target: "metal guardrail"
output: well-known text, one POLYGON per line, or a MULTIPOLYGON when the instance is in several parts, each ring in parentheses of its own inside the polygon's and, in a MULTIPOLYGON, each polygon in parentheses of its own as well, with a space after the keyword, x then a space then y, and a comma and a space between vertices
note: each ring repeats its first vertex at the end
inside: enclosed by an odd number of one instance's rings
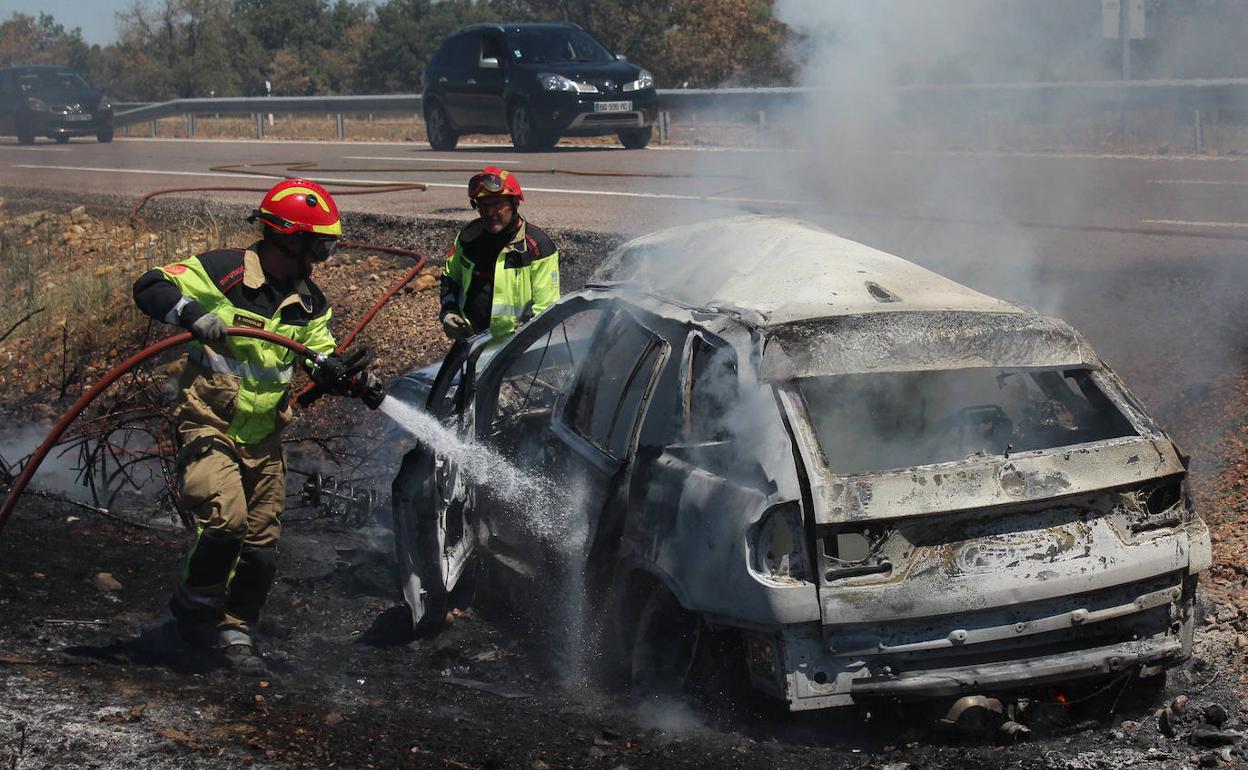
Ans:
MULTIPOLYGON (((1214 109, 1232 107, 1248 109, 1248 79, 1117 81, 904 86, 878 89, 750 88, 694 89, 659 89, 659 110, 709 112, 742 116, 796 108, 811 104, 882 104, 901 109, 973 110, 978 109, 1042 109, 1047 112, 1160 108, 1214 109)), ((301 113, 337 114, 340 137, 345 113, 420 112, 422 99, 419 94, 343 96, 188 98, 156 103, 118 103, 114 121, 120 127, 185 113, 192 128, 193 116, 211 113, 240 114, 301 113)), ((263 135, 262 123, 257 117, 257 134, 263 135)))

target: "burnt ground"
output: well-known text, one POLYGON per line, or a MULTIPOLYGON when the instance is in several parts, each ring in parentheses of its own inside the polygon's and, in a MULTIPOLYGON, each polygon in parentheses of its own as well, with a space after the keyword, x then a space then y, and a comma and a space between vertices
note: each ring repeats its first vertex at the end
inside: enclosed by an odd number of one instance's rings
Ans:
MULTIPOLYGON (((117 511, 128 523, 29 495, 0 537, 0 768, 394 767, 507 768, 581 767, 882 768, 1024 767, 1081 768, 1234 766, 1248 764, 1238 739, 1244 725, 1244 589, 1248 558, 1235 516, 1248 513, 1244 443, 1248 400, 1241 359, 1197 393, 1174 393, 1157 415, 1167 425, 1182 423, 1185 443, 1199 459, 1193 485, 1215 531, 1218 564, 1202 591, 1196 655, 1161 686, 1114 682, 1096 690, 1035 693, 1029 716, 1033 739, 1007 747, 942 729, 925 710, 862 709, 830 714, 789 715, 711 683, 682 700, 638 701, 605 680, 592 649, 581 667, 565 630, 538 617, 513 614, 484 587, 464 597, 445 632, 414 638, 394 580, 385 529, 350 527, 292 508, 281 547, 279 577, 258 636, 272 673, 264 679, 240 679, 197 658, 171 634, 164 605, 187 538, 168 515, 138 501, 134 510, 117 511)), ((438 356, 443 344, 432 331, 434 298, 428 289, 400 293, 364 338, 386 352, 379 369, 388 376, 438 356)), ((374 257, 348 255, 323 276, 345 329, 406 266, 374 257)), ((377 419, 327 401, 307 414, 299 429, 310 436, 350 421, 353 434, 372 438, 368 451, 384 472, 404 444, 377 419)), ((377 219, 363 224, 364 239, 423 246, 436 255, 454 224, 377 219)), ((0 373, 4 413, 11 422, 41 401, 39 379, 51 373, 10 368, 0 373)), ((596 234, 555 233, 564 241, 570 289, 612 241, 596 234)), ((202 213, 202 204, 165 204, 150 216, 163 223, 202 213)), ((24 196, 24 206, 57 210, 81 202, 24 196)), ((101 220, 122 213, 118 201, 86 201, 101 220)), ((292 453, 292 465, 326 463, 301 444, 292 453)), ((1131 385, 1150 367, 1115 361, 1131 385)), ((137 349, 139 331, 131 327, 117 348, 137 349)), ((1191 306, 1190 321, 1201 324, 1212 308, 1191 306)), ((47 411, 58 414, 76 394, 71 392, 47 411)), ((1143 390, 1164 393, 1166 386, 1147 381, 1143 390)), ((217 217, 238 212, 215 206, 217 217)), ((388 474, 374 483, 385 492, 388 474)))

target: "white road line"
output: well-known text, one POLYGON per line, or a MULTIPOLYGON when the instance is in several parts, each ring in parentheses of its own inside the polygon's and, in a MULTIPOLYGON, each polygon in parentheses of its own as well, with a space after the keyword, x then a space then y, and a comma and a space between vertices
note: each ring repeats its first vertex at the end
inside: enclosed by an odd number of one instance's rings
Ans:
POLYGON ((67 148, 57 147, 29 147, 5 145, 0 145, 0 150, 27 152, 70 152, 71 150, 67 148))
POLYGON ((482 161, 476 160, 472 161, 454 157, 428 157, 420 156, 414 157, 410 155, 406 157, 383 155, 343 155, 343 160, 354 161, 410 161, 414 163, 466 163, 470 166, 488 166, 492 165, 499 166, 514 166, 521 161, 482 161))
POLYGON ((1248 181, 1222 180, 1175 179, 1151 179, 1146 182, 1152 184, 1183 185, 1227 186, 1248 186, 1248 181))
POLYGON ((1147 220, 1141 220, 1143 223, 1178 226, 1221 228, 1248 229, 1248 222, 1226 222, 1204 221, 1167 220, 1165 219, 1147 220))
MULTIPOLYGON (((651 199, 737 203, 788 206, 797 205, 797 200, 718 196, 711 197, 699 195, 570 189, 525 186, 526 192, 536 192, 556 194, 651 199)), ((285 175, 267 174, 249 174, 245 175, 222 172, 165 171, 145 169, 122 169, 98 167, 66 166, 39 164, 13 164, 11 168, 20 168, 44 170, 58 170, 101 173, 118 173, 162 176, 166 175, 193 177, 231 178, 242 182, 248 177, 272 179, 282 179, 285 175)), ((364 182, 369 184, 386 185, 404 184, 404 180, 319 177, 315 180, 324 184, 344 184, 364 182)), ((428 187, 462 190, 464 185, 457 183, 421 182, 428 187)))

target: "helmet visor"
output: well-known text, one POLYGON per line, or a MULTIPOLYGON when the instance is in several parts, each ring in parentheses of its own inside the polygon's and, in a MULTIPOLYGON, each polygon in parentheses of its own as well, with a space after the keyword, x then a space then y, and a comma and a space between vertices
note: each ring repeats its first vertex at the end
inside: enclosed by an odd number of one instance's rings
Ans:
POLYGON ((308 238, 307 249, 307 254, 312 261, 319 263, 327 260, 337 251, 337 239, 330 237, 318 237, 314 236, 308 238))
POLYGON ((503 191, 504 187, 504 182, 498 175, 492 174, 480 174, 475 178, 472 193, 473 198, 491 194, 497 194, 503 191))

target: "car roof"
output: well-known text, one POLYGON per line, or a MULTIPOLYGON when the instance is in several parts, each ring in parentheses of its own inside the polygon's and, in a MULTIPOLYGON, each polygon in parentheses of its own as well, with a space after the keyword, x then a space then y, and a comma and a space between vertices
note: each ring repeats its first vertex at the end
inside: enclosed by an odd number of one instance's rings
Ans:
POLYGON ((589 279, 594 284, 624 284, 661 298, 696 307, 749 313, 761 327, 832 317, 911 311, 946 311, 1000 313, 1031 313, 1025 308, 988 296, 902 258, 828 232, 812 224, 787 217, 740 216, 671 228, 630 241, 614 251, 589 279))

